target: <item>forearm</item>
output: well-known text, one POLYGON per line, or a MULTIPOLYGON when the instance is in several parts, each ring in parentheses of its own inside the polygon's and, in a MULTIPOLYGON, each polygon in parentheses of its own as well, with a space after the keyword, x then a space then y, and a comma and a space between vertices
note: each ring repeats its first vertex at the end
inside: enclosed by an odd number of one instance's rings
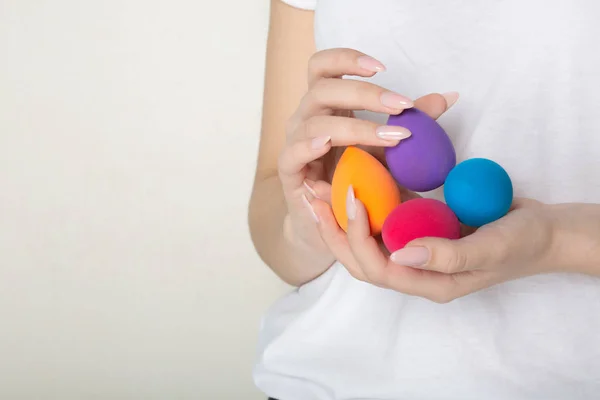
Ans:
POLYGON ((330 252, 314 248, 298 238, 290 225, 287 207, 279 180, 276 175, 256 180, 252 193, 249 210, 249 224, 252 241, 261 259, 285 282, 294 286, 299 286, 317 277, 327 270, 334 260, 330 252))
POLYGON ((558 216, 556 221, 557 229, 556 240, 558 248, 561 254, 561 259, 568 270, 596 276, 600 276, 600 204, 561 204, 551 206, 557 211, 553 214, 558 216))

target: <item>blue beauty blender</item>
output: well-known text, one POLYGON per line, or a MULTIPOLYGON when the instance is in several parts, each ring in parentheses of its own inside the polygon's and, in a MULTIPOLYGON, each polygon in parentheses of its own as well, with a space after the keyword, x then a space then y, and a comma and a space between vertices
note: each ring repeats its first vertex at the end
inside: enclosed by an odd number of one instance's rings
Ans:
POLYGON ((454 212, 460 221, 467 226, 478 227, 488 224, 506 215, 510 208, 513 200, 513 189, 512 182, 507 172, 496 162, 483 158, 473 158, 460 163, 451 170, 446 179, 444 186, 444 195, 446 203, 454 212))

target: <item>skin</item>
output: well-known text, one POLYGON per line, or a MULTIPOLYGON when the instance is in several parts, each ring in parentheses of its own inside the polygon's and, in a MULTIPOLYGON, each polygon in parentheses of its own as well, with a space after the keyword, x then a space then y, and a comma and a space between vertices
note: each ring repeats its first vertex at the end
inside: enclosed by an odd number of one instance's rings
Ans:
MULTIPOLYGON (((396 145, 408 132, 397 132, 393 138, 379 138, 377 124, 354 118, 353 110, 367 110, 395 115, 410 107, 418 108, 434 118, 441 116, 456 100, 455 94, 431 94, 415 100, 400 103, 398 95, 390 108, 389 91, 370 83, 339 78, 343 75, 370 77, 385 70, 384 66, 364 54, 351 49, 331 49, 316 53, 313 41, 313 13, 297 10, 275 0, 271 4, 272 11, 268 44, 262 132, 255 180, 249 208, 249 225, 254 244, 263 261, 283 280, 292 285, 299 286, 319 276, 337 260, 357 279, 382 287, 444 303, 499 283, 531 275, 550 273, 579 273, 600 276, 600 204, 544 204, 532 199, 515 199, 512 209, 504 218, 476 230, 465 230, 463 239, 453 241, 434 238, 418 239, 391 256, 382 248, 380 239, 370 236, 366 211, 360 201, 354 198, 352 188, 348 192, 347 209, 350 220, 347 234, 337 225, 329 204, 331 176, 336 162, 346 145, 359 145, 384 162, 383 147, 396 145)), ((403 189, 403 198, 417 196, 403 189)))

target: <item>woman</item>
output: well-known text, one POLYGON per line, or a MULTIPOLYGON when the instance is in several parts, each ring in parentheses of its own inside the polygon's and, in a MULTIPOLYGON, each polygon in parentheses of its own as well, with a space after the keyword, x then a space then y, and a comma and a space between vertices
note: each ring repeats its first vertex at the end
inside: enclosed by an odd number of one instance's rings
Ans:
MULTIPOLYGON (((458 0, 289 0, 272 2, 264 102, 264 117, 255 183, 250 206, 250 230, 259 255, 280 278, 299 288, 275 304, 263 321, 255 382, 267 395, 283 400, 344 399, 593 399, 600 393, 600 112, 600 53, 598 48, 600 4, 590 1, 489 0, 471 3, 458 0), (348 234, 339 229, 328 203, 332 170, 345 146, 358 144, 385 162, 382 152, 410 135, 406 130, 385 126, 386 117, 415 106, 438 120, 452 138, 459 160, 482 156, 499 162, 513 179, 515 201, 509 215, 457 241, 422 238, 391 255, 384 253, 376 238, 370 236, 366 211, 350 189, 347 198, 348 234)), ((422 195, 443 199, 439 190, 422 195)))

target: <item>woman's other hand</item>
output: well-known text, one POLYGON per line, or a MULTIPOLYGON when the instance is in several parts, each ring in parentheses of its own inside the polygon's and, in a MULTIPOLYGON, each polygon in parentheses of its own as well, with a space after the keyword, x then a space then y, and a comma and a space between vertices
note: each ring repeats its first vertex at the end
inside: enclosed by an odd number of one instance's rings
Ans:
POLYGON ((326 203, 316 200, 313 204, 322 221, 320 225, 323 238, 331 246, 347 268, 356 278, 382 287, 444 303, 494 285, 526 276, 556 272, 573 272, 600 275, 600 205, 570 204, 548 205, 529 199, 516 198, 510 212, 504 217, 458 240, 435 238, 425 238, 414 240, 388 257, 379 247, 375 239, 369 235, 368 219, 364 206, 349 193, 347 204, 348 214, 354 217, 350 220, 347 235, 336 226, 330 209, 326 203))

